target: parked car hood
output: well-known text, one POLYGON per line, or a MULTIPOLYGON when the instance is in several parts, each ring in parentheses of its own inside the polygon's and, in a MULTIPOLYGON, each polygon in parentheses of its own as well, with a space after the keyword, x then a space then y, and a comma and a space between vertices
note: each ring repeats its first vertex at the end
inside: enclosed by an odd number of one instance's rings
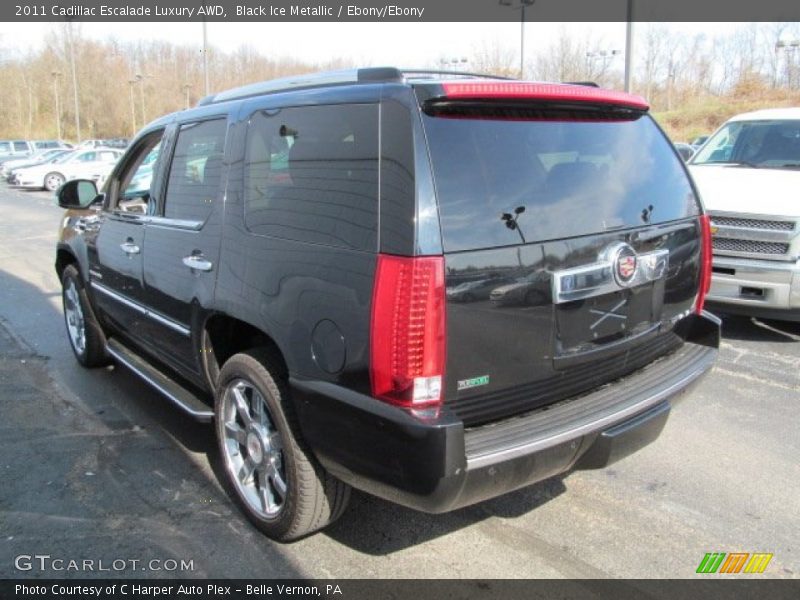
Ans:
POLYGON ((793 217, 800 216, 800 199, 797 194, 800 184, 800 170, 740 167, 734 166, 690 165, 689 169, 694 179, 705 207, 710 211, 727 211, 731 212, 793 217))

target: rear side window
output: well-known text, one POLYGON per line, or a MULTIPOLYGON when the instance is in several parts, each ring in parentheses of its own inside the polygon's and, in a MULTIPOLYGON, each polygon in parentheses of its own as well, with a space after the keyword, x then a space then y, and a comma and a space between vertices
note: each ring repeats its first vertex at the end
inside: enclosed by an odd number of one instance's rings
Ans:
POLYGON ((377 242, 378 176, 378 105, 364 104, 287 108, 275 111, 261 111, 251 117, 247 137, 245 167, 245 224, 252 233, 306 242, 363 250, 374 250, 377 242))
POLYGON ((224 147, 227 123, 224 118, 182 125, 179 131, 171 163, 167 185, 165 200, 164 216, 168 218, 204 222, 211 213, 215 201, 219 193, 222 180, 224 147))
POLYGON ((520 120, 452 118, 423 115, 440 207, 444 247, 448 252, 565 238, 674 220, 698 213, 698 206, 680 158, 648 116, 631 120, 520 120))
POLYGON ((26 142, 20 141, 15 141, 14 144, 14 150, 18 152, 25 152, 29 150, 28 144, 26 142))

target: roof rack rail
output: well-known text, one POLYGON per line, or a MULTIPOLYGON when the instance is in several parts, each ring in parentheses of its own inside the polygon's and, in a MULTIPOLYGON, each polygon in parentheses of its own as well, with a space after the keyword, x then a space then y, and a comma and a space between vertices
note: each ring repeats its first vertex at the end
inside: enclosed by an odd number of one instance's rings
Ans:
POLYGON ((509 79, 505 77, 457 71, 414 69, 400 69, 393 67, 370 67, 363 68, 298 75, 250 84, 204 97, 198 102, 197 106, 204 106, 221 102, 266 94, 298 89, 362 83, 382 83, 401 82, 407 79, 409 75, 437 77, 447 76, 451 77, 472 78, 509 79))
POLYGON ((508 80, 513 79, 508 77, 481 73, 447 70, 413 69, 400 69, 401 74, 407 78, 410 75, 425 75, 433 77, 452 76, 467 78, 480 78, 502 80, 508 80))
POLYGON ((573 85, 589 87, 600 88, 599 84, 593 81, 568 81, 562 83, 569 85, 573 85))
POLYGON ((198 106, 202 106, 247 97, 296 89, 360 83, 378 83, 383 82, 402 81, 402 73, 394 67, 373 67, 327 72, 303 74, 250 84, 204 97, 198 102, 198 106))

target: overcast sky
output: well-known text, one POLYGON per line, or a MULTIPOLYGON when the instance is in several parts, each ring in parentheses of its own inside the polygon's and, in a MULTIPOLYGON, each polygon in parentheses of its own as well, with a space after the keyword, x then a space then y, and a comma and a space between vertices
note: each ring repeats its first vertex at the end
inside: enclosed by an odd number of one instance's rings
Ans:
MULTIPOLYGON (((234 50, 243 44, 251 45, 265 55, 273 57, 288 56, 310 62, 322 62, 332 58, 345 58, 362 65, 430 66, 442 60, 469 56, 480 43, 508 45, 519 53, 520 23, 286 23, 260 22, 256 23, 208 23, 209 44, 224 51, 234 50)), ((625 23, 526 23, 526 59, 532 59, 557 37, 562 28, 576 37, 589 36, 598 50, 625 50, 625 23)), ((202 25, 197 23, 81 23, 83 37, 101 40, 113 37, 121 41, 136 41, 142 39, 161 39, 200 46, 202 39, 202 25)), ((15 52, 26 53, 39 47, 42 39, 55 25, 46 23, 0 23, 0 47, 7 56, 15 52)), ((673 25, 675 29, 689 34, 706 33, 711 36, 729 32, 741 24, 719 23, 682 23, 673 25)), ((635 25, 642 29, 645 24, 635 25)))

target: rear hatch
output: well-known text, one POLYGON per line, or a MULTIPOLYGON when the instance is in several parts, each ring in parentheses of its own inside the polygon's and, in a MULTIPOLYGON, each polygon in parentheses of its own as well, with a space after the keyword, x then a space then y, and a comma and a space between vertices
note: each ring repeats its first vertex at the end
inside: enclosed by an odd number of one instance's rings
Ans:
POLYGON ((640 98, 593 88, 570 86, 478 81, 428 84, 416 86, 438 199, 447 289, 447 352, 444 402, 470 426, 518 414, 588 391, 642 367, 683 343, 672 329, 694 306, 700 271, 700 207, 682 161, 647 112, 647 106, 640 98))

